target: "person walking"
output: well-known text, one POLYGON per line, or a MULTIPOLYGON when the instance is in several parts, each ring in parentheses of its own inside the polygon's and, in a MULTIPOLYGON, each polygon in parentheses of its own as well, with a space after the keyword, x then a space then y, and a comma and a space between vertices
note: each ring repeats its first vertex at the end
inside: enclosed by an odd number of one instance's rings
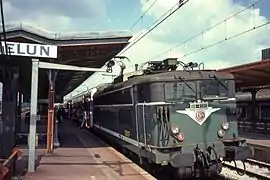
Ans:
POLYGON ((81 128, 83 128, 86 123, 87 117, 87 112, 84 108, 83 112, 83 116, 81 124, 81 128))
POLYGON ((64 110, 61 106, 58 108, 57 115, 57 119, 59 123, 61 123, 63 119, 64 114, 64 110))

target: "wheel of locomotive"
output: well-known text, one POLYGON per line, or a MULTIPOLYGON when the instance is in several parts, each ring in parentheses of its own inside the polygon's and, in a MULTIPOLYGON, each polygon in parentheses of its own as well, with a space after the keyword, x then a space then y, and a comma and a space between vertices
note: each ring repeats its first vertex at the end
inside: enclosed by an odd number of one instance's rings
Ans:
POLYGON ((192 179, 194 178, 193 167, 181 167, 183 168, 179 168, 175 169, 175 173, 174 174, 177 179, 192 179))
POLYGON ((131 157, 130 151, 126 148, 122 146, 121 148, 121 152, 128 158, 132 160, 131 157))
POLYGON ((149 160, 149 159, 142 157, 140 159, 140 163, 145 170, 151 173, 154 173, 154 166, 153 168, 154 163, 153 165, 149 160))
POLYGON ((137 156, 134 152, 130 151, 129 152, 130 159, 134 162, 137 163, 137 156))
POLYGON ((218 177, 222 170, 222 163, 219 163, 212 165, 210 169, 209 170, 207 175, 209 176, 207 177, 218 177))
POLYGON ((155 165, 154 168, 154 172, 153 174, 157 177, 161 179, 174 179, 178 176, 175 175, 176 169, 174 168, 170 165, 163 166, 159 165, 155 165))
POLYGON ((214 163, 216 164, 212 164, 209 168, 205 169, 204 168, 198 169, 193 168, 192 175, 194 177, 202 179, 207 179, 209 178, 214 179, 218 179, 218 177, 222 170, 222 164, 220 163, 214 163))

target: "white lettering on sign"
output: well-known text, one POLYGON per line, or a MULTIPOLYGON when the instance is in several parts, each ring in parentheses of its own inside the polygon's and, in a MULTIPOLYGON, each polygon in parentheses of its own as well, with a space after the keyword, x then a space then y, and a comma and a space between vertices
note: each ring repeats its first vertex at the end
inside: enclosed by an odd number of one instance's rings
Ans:
MULTIPOLYGON (((57 46, 49 45, 35 44, 25 43, 11 42, 7 42, 7 47, 9 55, 16 56, 21 56, 34 57, 53 58, 57 58, 57 46)), ((4 42, 2 42, 2 46, 5 54, 5 46, 4 42)), ((0 53, 1 55, 1 50, 0 53)))

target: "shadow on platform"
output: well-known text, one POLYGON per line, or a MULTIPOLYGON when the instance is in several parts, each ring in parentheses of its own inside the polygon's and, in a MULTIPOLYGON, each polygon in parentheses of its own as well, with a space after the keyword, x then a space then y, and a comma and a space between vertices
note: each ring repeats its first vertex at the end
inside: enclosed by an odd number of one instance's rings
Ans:
MULTIPOLYGON (((92 146, 87 146, 83 144, 82 143, 78 137, 77 133, 81 133, 86 130, 84 130, 79 127, 75 125, 69 120, 64 120, 64 121, 58 124, 58 138, 60 145, 60 147, 54 147, 57 148, 91 148, 104 147, 108 147, 108 145, 104 143, 94 143, 90 145, 92 146)), ((17 144, 20 148, 27 148, 28 146, 28 134, 26 131, 18 134, 24 134, 22 135, 17 135, 16 145, 17 144)), ((43 131, 37 131, 37 133, 41 133, 38 138, 38 145, 37 149, 46 149, 47 138, 46 137, 46 131, 44 131, 45 128, 43 127, 43 131)), ((93 139, 95 141, 100 141, 98 140, 100 139, 90 132, 88 133, 89 138, 93 139)))
POLYGON ((107 161, 103 161, 101 162, 86 162, 84 163, 80 162, 76 162, 68 163, 70 162, 56 163, 57 162, 51 163, 40 163, 41 166, 59 166, 63 167, 68 166, 66 167, 74 166, 83 167, 81 166, 87 167, 104 168, 109 168, 116 172, 119 176, 135 176, 140 174, 136 172, 130 172, 126 173, 125 170, 126 169, 125 166, 128 166, 133 164, 133 162, 129 162, 113 161, 111 162, 107 161))
MULTIPOLYGON (((79 138, 80 135, 78 134, 84 133, 85 130, 84 130, 79 127, 75 126, 72 122, 68 120, 65 120, 59 124, 58 127, 58 134, 60 145, 59 149, 60 148, 95 148, 104 147, 108 147, 110 146, 104 143, 91 143, 91 145, 87 144, 83 144, 79 138)), ((99 140, 100 139, 90 132, 87 134, 92 141, 101 141, 99 140)))
MULTIPOLYGON (((16 166, 15 171, 16 169, 16 175, 21 176, 21 177, 25 175, 27 173, 28 169, 28 153, 26 149, 24 149, 22 150, 26 152, 23 152, 23 156, 17 160, 16 166)), ((35 165, 36 170, 40 164, 43 154, 44 155, 43 151, 39 151, 41 152, 38 152, 36 157, 35 164, 35 165)))
MULTIPOLYGON (((96 166, 103 165, 101 166, 105 165, 111 167, 120 166, 126 164, 133 164, 133 162, 119 162, 121 161, 115 162, 116 161, 110 162, 106 162, 102 161, 104 162, 92 162, 94 163, 88 162, 90 163, 86 162, 84 163, 78 162, 74 162, 70 163, 68 162, 54 163, 56 162, 52 163, 40 163, 40 165, 53 165, 57 166, 61 165, 60 166, 66 165, 70 166, 68 165, 81 165, 90 166, 88 165, 92 166, 96 166)), ((88 158, 90 157, 88 156, 87 156, 88 158)))
POLYGON ((37 154, 36 165, 37 169, 35 173, 30 173, 24 174, 27 172, 28 158, 26 149, 23 157, 18 164, 18 174, 23 177, 24 180, 47 179, 53 178, 54 179, 78 179, 78 177, 88 177, 92 176, 103 179, 106 175, 118 177, 113 179, 129 178, 134 180, 142 178, 140 173, 132 167, 134 162, 117 154, 116 151, 111 149, 109 145, 108 145, 93 134, 74 125, 68 120, 59 124, 59 131, 58 131, 60 146, 54 150, 53 154, 45 154, 46 149, 37 149, 37 154))

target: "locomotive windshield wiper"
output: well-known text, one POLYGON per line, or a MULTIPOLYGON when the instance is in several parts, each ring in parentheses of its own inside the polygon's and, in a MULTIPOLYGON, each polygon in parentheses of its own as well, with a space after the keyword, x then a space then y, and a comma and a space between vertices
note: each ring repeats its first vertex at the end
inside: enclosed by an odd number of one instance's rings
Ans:
POLYGON ((184 82, 186 86, 188 86, 196 95, 196 91, 186 82, 183 78, 179 76, 179 77, 174 76, 174 79, 179 79, 183 82, 184 82))
POLYGON ((228 87, 224 84, 222 84, 224 83, 219 80, 221 79, 218 79, 214 74, 213 76, 209 76, 212 77, 216 80, 227 90, 228 90, 228 87))

